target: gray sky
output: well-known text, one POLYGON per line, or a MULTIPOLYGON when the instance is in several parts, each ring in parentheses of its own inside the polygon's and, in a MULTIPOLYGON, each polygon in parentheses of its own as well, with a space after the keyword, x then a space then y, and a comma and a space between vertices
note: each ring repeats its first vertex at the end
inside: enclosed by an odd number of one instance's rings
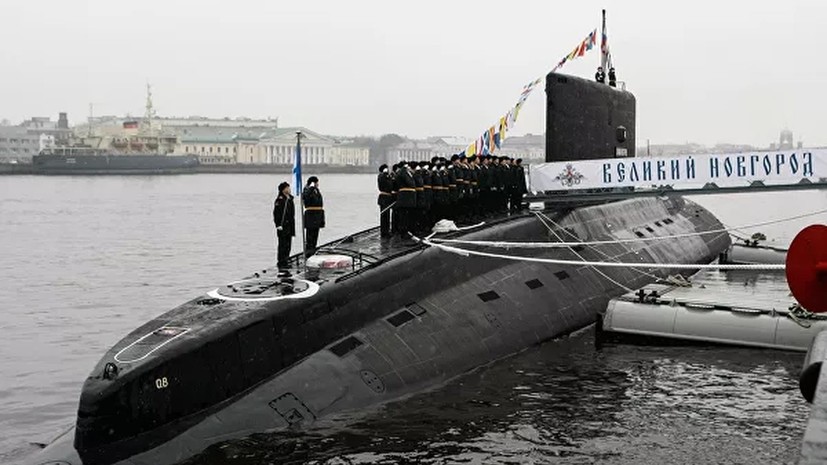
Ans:
MULTIPOLYGON (((16 121, 32 116, 56 116, 58 111, 68 111, 74 124, 87 116, 89 102, 95 103, 95 114, 143 114, 145 81, 153 83, 157 110, 163 116, 278 116, 282 125, 300 125, 329 134, 378 134, 395 131, 413 137, 443 135, 478 136, 514 104, 524 83, 544 74, 600 23, 600 2, 506 1, 450 1, 270 0, 130 0, 1 0, 0 13, 0 117, 16 121)), ((638 143, 733 142, 767 146, 785 125, 809 145, 827 145, 823 114, 827 109, 827 62, 818 30, 827 22, 827 1, 624 1, 607 2, 610 40, 619 78, 638 96, 638 143)), ((544 126, 544 92, 541 87, 533 93, 517 121, 516 133, 542 133, 544 126)), ((563 72, 591 77, 600 57, 596 49, 563 68, 563 72)))

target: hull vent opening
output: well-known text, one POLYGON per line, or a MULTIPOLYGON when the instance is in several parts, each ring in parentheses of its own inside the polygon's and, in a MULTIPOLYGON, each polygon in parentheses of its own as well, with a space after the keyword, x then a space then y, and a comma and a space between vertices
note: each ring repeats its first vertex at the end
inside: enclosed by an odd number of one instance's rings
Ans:
POLYGON ((525 282, 526 285, 529 289, 534 290, 544 286, 544 285, 541 281, 537 279, 534 279, 529 281, 525 282))
POLYGON ((363 344, 360 340, 353 336, 351 336, 336 344, 329 349, 331 352, 340 357, 346 356, 345 355, 363 344))
POLYGON ((571 276, 564 270, 562 270, 555 273, 553 274, 560 280, 564 280, 569 278, 571 276))
POLYGON ((483 302, 487 302, 499 299, 500 297, 496 292, 492 291, 488 291, 483 293, 479 293, 478 296, 483 302))
POLYGON ((413 314, 406 310, 404 310, 388 318, 387 317, 387 321, 395 327, 398 327, 409 321, 413 320, 415 318, 413 314))

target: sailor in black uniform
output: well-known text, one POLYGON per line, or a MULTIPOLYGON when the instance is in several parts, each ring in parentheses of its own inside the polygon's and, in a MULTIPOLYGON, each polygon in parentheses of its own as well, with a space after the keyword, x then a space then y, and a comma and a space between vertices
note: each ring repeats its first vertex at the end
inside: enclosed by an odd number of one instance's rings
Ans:
POLYGON ((610 67, 608 76, 609 80, 609 85, 612 87, 616 87, 616 76, 614 67, 610 67))
POLYGON ((479 200, 481 216, 486 217, 491 213, 490 201, 491 189, 490 181, 491 183, 490 156, 481 156, 481 162, 479 166, 478 184, 480 192, 480 196, 479 200))
POLYGON ((413 170, 412 175, 415 183, 416 195, 416 206, 412 216, 411 223, 409 227, 412 232, 417 233, 421 232, 423 225, 422 217, 425 209, 424 186, 420 162, 413 161, 409 163, 413 170))
POLYGON ((432 159, 431 181, 433 196, 433 202, 431 210, 430 224, 433 225, 442 218, 444 210, 445 200, 447 193, 447 186, 444 186, 444 180, 443 176, 444 170, 440 161, 436 158, 432 159))
POLYGON ((605 80, 606 76, 604 70, 602 66, 599 66, 595 75, 595 78, 596 82, 601 83, 605 83, 605 80))
POLYGON ((515 211, 519 211, 523 209, 522 201, 523 197, 527 192, 527 188, 524 168, 522 165, 522 159, 518 158, 515 162, 514 167, 515 173, 516 187, 512 201, 513 208, 515 211))
POLYGON ((446 159, 446 170, 449 190, 448 191, 448 195, 446 211, 446 218, 452 220, 456 220, 456 211, 460 196, 458 182, 458 174, 455 162, 458 156, 453 154, 449 164, 446 159))
POLYGON ((420 164, 424 190, 423 195, 424 199, 423 204, 422 221, 420 230, 426 232, 430 231, 433 225, 431 222, 431 210, 433 206, 433 195, 432 176, 430 166, 426 161, 420 164))
POLYGON ((377 182, 379 192, 377 201, 380 211, 380 233, 381 237, 389 237, 391 234, 390 230, 391 222, 391 207, 393 203, 393 179, 386 164, 379 166, 379 172, 377 182))
POLYGON ((397 202, 395 207, 399 209, 399 223, 398 232, 402 238, 407 238, 410 228, 410 222, 411 216, 417 205, 416 186, 411 170, 406 161, 400 161, 400 167, 396 176, 398 188, 397 202))
POLYGON ((319 234, 319 229, 325 227, 325 216, 323 206, 323 197, 318 187, 319 181, 316 176, 311 176, 308 180, 302 194, 304 206, 304 227, 306 230, 306 250, 305 255, 307 259, 315 253, 319 234))
POLYGON ((400 168, 400 164, 394 164, 391 171, 390 176, 392 183, 392 199, 394 203, 391 209, 391 234, 394 235, 399 233, 399 211, 396 202, 398 198, 398 191, 399 187, 397 177, 400 168))
POLYGON ((292 239, 295 235, 295 210, 293 197, 290 191, 290 185, 286 182, 279 183, 277 197, 274 202, 273 219, 276 228, 277 242, 277 266, 280 270, 288 268, 288 261, 291 249, 292 239))

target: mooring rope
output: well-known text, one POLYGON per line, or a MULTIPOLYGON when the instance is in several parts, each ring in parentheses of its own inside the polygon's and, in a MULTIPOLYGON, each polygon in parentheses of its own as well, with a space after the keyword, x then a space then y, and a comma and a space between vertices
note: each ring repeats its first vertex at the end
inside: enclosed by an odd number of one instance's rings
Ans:
MULTIPOLYGON (((549 232, 555 236, 557 240, 562 241, 562 237, 555 231, 552 225, 559 226, 549 217, 539 212, 535 212, 535 215, 540 222, 546 227, 549 232), (546 223, 546 220, 552 224, 546 223)), ((595 267, 591 267, 595 272, 603 277, 610 282, 628 292, 632 292, 632 289, 617 281, 610 277, 602 271, 595 267)), ((578 257, 582 262, 586 262, 585 258, 573 248, 569 247, 569 251, 578 257)), ((604 254, 603 256, 607 258, 611 258, 604 254)), ((589 248, 595 250, 595 248, 589 248)))
POLYGON ((785 264, 690 264, 668 263, 646 263, 585 261, 519 256, 504 255, 465 249, 436 243, 432 240, 422 239, 412 235, 414 240, 423 244, 463 256, 477 256, 517 261, 521 261, 560 265, 625 268, 638 267, 668 269, 682 269, 699 270, 704 269, 727 270, 785 270, 785 264))
POLYGON ((817 215, 827 213, 826 209, 781 219, 761 222, 748 225, 696 232, 661 236, 595 241, 565 242, 520 242, 498 241, 478 241, 455 239, 433 239, 433 242, 456 244, 475 245, 502 248, 563 248, 579 246, 607 245, 614 244, 640 242, 692 237, 713 234, 726 233, 743 229, 771 225, 817 215))

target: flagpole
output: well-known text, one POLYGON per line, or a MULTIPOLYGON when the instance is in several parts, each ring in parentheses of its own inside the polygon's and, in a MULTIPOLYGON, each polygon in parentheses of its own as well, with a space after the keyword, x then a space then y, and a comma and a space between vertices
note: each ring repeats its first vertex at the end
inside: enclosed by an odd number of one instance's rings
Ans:
POLYGON ((294 182, 296 185, 296 191, 300 199, 302 227, 302 257, 306 267, 306 241, 305 212, 303 194, 303 188, 301 172, 301 143, 302 131, 296 131, 297 144, 296 145, 296 156, 294 164, 294 182))
POLYGON ((607 63, 607 52, 606 48, 607 44, 606 23, 606 11, 604 8, 602 11, 602 26, 601 33, 600 62, 600 66, 604 68, 604 72, 608 73, 608 69, 606 69, 607 63))

